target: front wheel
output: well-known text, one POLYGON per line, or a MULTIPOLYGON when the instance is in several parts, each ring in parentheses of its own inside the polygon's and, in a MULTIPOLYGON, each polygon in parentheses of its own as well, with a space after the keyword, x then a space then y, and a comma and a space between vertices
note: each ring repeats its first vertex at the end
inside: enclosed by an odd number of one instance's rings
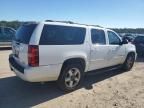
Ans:
POLYGON ((61 75, 59 77, 58 82, 57 80, 58 85, 60 88, 61 89, 68 92, 72 91, 78 88, 80 85, 83 79, 84 74, 82 66, 79 64, 70 64, 66 66, 62 69, 61 75))
POLYGON ((135 55, 133 54, 128 54, 128 55, 122 67, 122 70, 123 68, 126 72, 127 71, 131 70, 134 64, 135 59, 135 55))

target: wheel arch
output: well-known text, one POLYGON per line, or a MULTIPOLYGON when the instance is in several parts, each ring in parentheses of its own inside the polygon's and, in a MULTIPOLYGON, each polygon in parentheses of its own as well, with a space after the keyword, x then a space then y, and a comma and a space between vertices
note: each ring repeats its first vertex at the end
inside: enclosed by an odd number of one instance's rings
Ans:
POLYGON ((127 44, 126 49, 126 59, 129 54, 134 54, 135 56, 135 61, 137 57, 136 48, 135 46, 131 44, 127 44))
POLYGON ((84 58, 80 57, 76 57, 72 58, 68 58, 65 60, 64 61, 62 65, 61 72, 62 70, 66 65, 74 63, 80 63, 84 70, 86 69, 86 60, 84 58))
POLYGON ((135 61, 137 56, 136 52, 132 51, 131 51, 129 52, 128 53, 126 57, 126 59, 128 55, 133 54, 135 57, 135 61))
POLYGON ((84 71, 84 73, 87 67, 86 59, 85 59, 81 57, 72 57, 74 58, 69 58, 65 59, 63 63, 62 64, 62 65, 59 76, 60 77, 64 68, 69 64, 76 63, 80 63, 82 66, 84 71))

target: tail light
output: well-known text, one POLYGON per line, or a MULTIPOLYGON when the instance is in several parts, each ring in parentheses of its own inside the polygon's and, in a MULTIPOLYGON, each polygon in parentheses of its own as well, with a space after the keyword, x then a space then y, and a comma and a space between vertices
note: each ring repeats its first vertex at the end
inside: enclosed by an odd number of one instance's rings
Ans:
POLYGON ((28 50, 28 62, 29 66, 30 66, 34 67, 39 66, 39 47, 36 45, 29 45, 28 50))

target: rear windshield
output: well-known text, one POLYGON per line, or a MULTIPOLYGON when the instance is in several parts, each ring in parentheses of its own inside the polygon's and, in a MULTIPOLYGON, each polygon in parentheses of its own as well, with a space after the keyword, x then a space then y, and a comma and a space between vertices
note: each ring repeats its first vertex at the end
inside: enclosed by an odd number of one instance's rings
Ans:
POLYGON ((82 44, 84 42, 86 30, 85 28, 77 27, 64 26, 50 25, 45 25, 43 29, 40 41, 40 45, 73 45, 82 44))
POLYGON ((15 40, 21 43, 28 44, 30 40, 32 34, 37 24, 26 24, 28 25, 23 25, 18 29, 16 33, 15 40))

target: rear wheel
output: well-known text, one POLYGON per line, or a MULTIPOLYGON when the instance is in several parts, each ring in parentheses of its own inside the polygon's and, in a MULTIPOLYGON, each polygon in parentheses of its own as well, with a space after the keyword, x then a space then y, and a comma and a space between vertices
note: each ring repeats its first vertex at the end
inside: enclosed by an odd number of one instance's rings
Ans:
POLYGON ((61 89, 68 92, 72 91, 78 88, 80 85, 83 79, 84 74, 82 66, 79 64, 70 64, 66 66, 64 66, 64 68, 62 70, 61 74, 57 82, 59 87, 61 88, 59 89, 61 89))
POLYGON ((135 54, 131 53, 130 55, 129 53, 122 67, 122 70, 123 68, 126 72, 127 71, 131 70, 134 64, 135 58, 135 54))

